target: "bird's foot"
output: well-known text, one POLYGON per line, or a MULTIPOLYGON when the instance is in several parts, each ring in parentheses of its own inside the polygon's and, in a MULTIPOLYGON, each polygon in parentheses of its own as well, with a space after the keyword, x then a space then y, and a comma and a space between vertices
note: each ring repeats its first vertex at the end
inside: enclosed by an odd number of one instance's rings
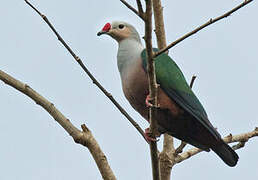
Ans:
POLYGON ((147 107, 151 107, 160 108, 160 105, 159 104, 156 106, 149 102, 154 100, 154 98, 152 98, 151 99, 150 94, 148 94, 145 100, 145 103, 147 107))
POLYGON ((154 105, 149 102, 153 100, 154 99, 150 97, 150 94, 148 94, 146 98, 145 103, 147 107, 154 107, 152 106, 154 105))
POLYGON ((153 142, 157 142, 159 139, 154 138, 150 137, 150 133, 151 135, 150 130, 151 129, 147 128, 146 127, 144 135, 146 140, 149 142, 147 143, 153 142))

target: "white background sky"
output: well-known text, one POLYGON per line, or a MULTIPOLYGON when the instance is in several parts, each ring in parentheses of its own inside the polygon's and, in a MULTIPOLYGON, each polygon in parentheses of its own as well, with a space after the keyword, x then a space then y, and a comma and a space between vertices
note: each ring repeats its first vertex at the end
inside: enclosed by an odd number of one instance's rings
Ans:
MULTIPOLYGON (((29 85, 52 102, 78 127, 84 123, 90 128, 107 157, 112 168, 117 178, 122 180, 151 179, 151 168, 149 148, 137 132, 112 104, 92 83, 60 43, 40 17, 21 0, 2 1, 0 8, 1 25, 0 30, 0 69, 29 85)), ((189 82, 193 73, 198 76, 193 89, 207 111, 210 120, 222 135, 237 134, 253 130, 258 124, 257 104, 258 80, 257 46, 258 38, 257 31, 258 6, 255 1, 227 18, 209 27, 179 44, 170 51, 170 55, 179 65, 189 82)), ((0 82, 0 138, 1 142, 0 153, 0 180, 16 180, 20 179, 33 180, 59 180, 78 179, 97 180, 101 178, 94 161, 87 149, 74 143, 71 137, 40 107, 27 97, 19 92, 0 82)), ((116 64, 117 43, 108 36, 97 37, 96 33, 102 28, 105 23, 115 20, 123 20, 135 25, 142 37, 144 33, 144 27, 142 21, 118 1, 100 1, 34 0, 33 2, 51 21, 95 76, 104 86, 135 119, 144 129, 149 125, 131 108, 122 93, 119 75, 116 64)), ((243 149, 237 151, 240 157, 238 164, 235 168, 229 168, 213 153, 202 153, 174 167, 172 176, 173 180, 194 179, 258 179, 257 163, 258 159, 258 139, 251 139, 243 149)), ((210 1, 199 0, 191 1, 175 1, 163 0, 166 27, 167 41, 171 42, 196 27, 204 23, 210 18, 215 17, 233 8, 242 1, 238 0, 222 1, 224 0, 210 1)), ((127 1, 135 6, 135 1, 127 1)), ((159 141, 159 148, 163 144, 159 141)))

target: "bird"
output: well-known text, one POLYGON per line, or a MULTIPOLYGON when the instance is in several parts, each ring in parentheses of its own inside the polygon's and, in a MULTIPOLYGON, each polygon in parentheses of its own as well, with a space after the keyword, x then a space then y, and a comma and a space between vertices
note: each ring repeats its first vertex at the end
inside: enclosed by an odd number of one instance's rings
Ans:
MULTIPOLYGON (((182 72, 173 59, 165 53, 163 53, 153 59, 155 60, 155 70, 157 81, 159 85, 158 94, 157 122, 159 135, 166 133, 189 144, 208 152, 211 148, 228 166, 233 167, 237 164, 239 158, 236 152, 227 144, 223 140, 218 132, 213 126, 209 120, 206 111, 188 84, 182 72)), ((135 28, 129 23, 121 21, 114 21, 111 23, 106 23, 102 29, 96 34, 99 36, 104 35, 108 35, 118 42, 117 64, 121 79, 122 87, 125 96, 133 108, 144 118, 149 122, 148 111, 150 105, 149 100, 149 95, 147 71, 147 57, 146 50, 142 44, 139 34, 135 28)), ((154 48, 153 51, 157 52, 158 48, 154 48)), ((148 127, 145 132, 147 135, 148 131, 148 127)))

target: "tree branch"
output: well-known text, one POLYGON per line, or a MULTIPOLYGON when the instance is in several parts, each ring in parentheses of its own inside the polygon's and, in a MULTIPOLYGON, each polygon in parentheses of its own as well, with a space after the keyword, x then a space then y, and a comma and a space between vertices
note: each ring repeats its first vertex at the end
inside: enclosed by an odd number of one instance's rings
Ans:
POLYGON ((95 161, 102 176, 104 180, 116 180, 116 178, 113 173, 109 165, 105 155, 102 151, 100 147, 89 129, 88 129, 84 123, 82 126, 83 131, 82 131, 78 129, 55 107, 53 103, 49 102, 49 101, 27 85, 17 80, 6 73, 0 70, 0 80, 1 80, 12 87, 31 98, 37 104, 44 108, 65 130, 72 137, 76 143, 80 144, 88 148, 95 161))
POLYGON ((141 0, 136 0, 137 5, 139 14, 141 16, 145 16, 144 13, 142 6, 141 0))
POLYGON ((48 25, 55 34, 60 42, 61 42, 73 57, 80 66, 93 82, 111 101, 118 109, 130 122, 142 136, 146 141, 147 143, 147 141, 145 138, 144 132, 141 128, 133 119, 125 110, 114 98, 97 80, 91 73, 83 63, 81 59, 77 56, 63 39, 58 33, 54 27, 47 18, 44 14, 43 14, 29 2, 26 0, 24 1, 34 10, 39 14, 48 25))
MULTIPOLYGON (((223 138, 223 140, 227 143, 239 142, 237 145, 233 146, 234 150, 236 150, 240 148, 244 147, 245 142, 246 142, 251 138, 258 136, 258 127, 256 127, 255 130, 254 130, 250 132, 237 135, 233 136, 231 134, 223 138), (240 143, 240 146, 239 144, 240 143)), ((202 152, 202 150, 197 148, 193 148, 185 152, 178 155, 175 159, 175 163, 179 163, 199 153, 200 152, 202 152)))
POLYGON ((199 31, 204 28, 220 20, 229 16, 236 11, 253 1, 254 0, 246 0, 239 5, 231 10, 220 16, 213 19, 211 18, 209 21, 202 25, 190 32, 186 34, 170 44, 165 48, 161 49, 161 50, 154 54, 154 57, 156 57, 161 54, 165 52, 169 49, 173 47, 185 39, 191 36, 199 31))
MULTIPOLYGON (((157 120, 157 110, 158 104, 157 102, 158 86, 156 82, 155 65, 153 57, 152 42, 152 0, 146 0, 146 8, 145 29, 145 38, 144 36, 146 46, 147 56, 148 59, 147 64, 147 70, 149 89, 150 102, 153 106, 149 107, 150 135, 152 138, 156 139, 156 135, 160 133, 158 133, 157 120)), ((156 141, 151 141, 150 144, 150 150, 151 154, 152 166, 153 180, 159 180, 160 178, 159 165, 158 154, 157 145, 156 141)))
POLYGON ((161 4, 161 0, 154 0, 153 3, 154 18, 155 22, 155 31, 154 29, 157 39, 158 48, 161 49, 165 48, 167 46, 166 43, 166 35, 164 26, 163 9, 162 5, 161 4))
POLYGON ((124 0, 120 0, 120 2, 122 2, 125 6, 131 10, 138 16, 143 20, 145 19, 145 14, 142 9, 142 7, 140 1, 141 0, 137 0, 137 4, 139 11, 138 11, 128 3, 124 0))
POLYGON ((160 166, 160 168, 161 180, 170 180, 171 178, 171 171, 174 164, 174 156, 175 150, 174 145, 174 141, 173 137, 167 134, 164 134, 163 149, 159 156, 160 166))
MULTIPOLYGON (((164 134, 163 149, 161 153, 159 154, 160 170, 161 180, 168 180, 170 179, 172 166, 174 160, 173 155, 175 151, 173 137, 167 134, 164 134)), ((167 46, 166 43, 166 38, 164 24, 163 12, 163 8, 161 4, 161 0, 154 0, 152 3, 153 7, 155 23, 155 32, 157 40, 158 48, 161 49, 165 48, 167 46)))

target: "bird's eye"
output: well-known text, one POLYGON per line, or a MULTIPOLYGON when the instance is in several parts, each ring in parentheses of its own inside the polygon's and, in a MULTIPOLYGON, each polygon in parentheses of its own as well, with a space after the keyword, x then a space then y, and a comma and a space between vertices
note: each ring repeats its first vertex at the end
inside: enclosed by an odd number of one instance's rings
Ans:
POLYGON ((118 27, 120 28, 118 29, 123 29, 124 27, 123 23, 122 25, 121 23, 118 27))

